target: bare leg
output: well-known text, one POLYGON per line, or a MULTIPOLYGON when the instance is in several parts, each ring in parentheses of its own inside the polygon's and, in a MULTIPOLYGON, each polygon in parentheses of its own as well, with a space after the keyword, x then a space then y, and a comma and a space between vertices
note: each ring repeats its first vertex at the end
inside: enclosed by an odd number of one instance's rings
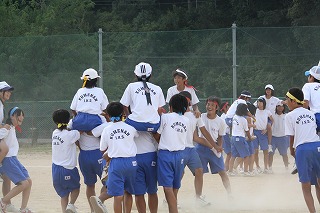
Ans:
POLYGON ((148 194, 148 202, 150 213, 157 213, 158 211, 158 197, 157 193, 153 194, 148 194))
POLYGON ((249 156, 249 171, 252 172, 253 172, 254 158, 254 154, 253 154, 249 156))
POLYGON ((27 180, 28 184, 26 188, 22 191, 22 196, 21 209, 22 209, 26 208, 28 203, 31 191, 32 181, 30 178, 28 179, 27 180))
MULTIPOLYGON (((320 203, 320 188, 318 183, 317 185, 315 185, 316 194, 318 201, 319 205, 320 203)), ((319 180, 318 178, 318 182, 319 184, 319 180)))
POLYGON ((126 213, 130 213, 132 209, 133 199, 131 194, 126 191, 124 193, 124 212, 126 213))
POLYGON ((272 127, 270 123, 268 123, 267 126, 267 133, 268 141, 268 145, 271 145, 272 143, 272 127))
POLYGON ((64 197, 62 197, 60 201, 61 201, 61 205, 62 213, 65 213, 66 212, 66 208, 68 204, 69 200, 69 195, 68 195, 64 197))
POLYGON ((287 168, 289 163, 288 156, 287 154, 283 155, 282 154, 283 161, 286 168, 287 168))
POLYGON ((234 163, 235 161, 235 157, 231 157, 229 165, 229 172, 233 172, 234 163))
POLYGON ((113 205, 114 209, 114 213, 122 213, 122 206, 123 196, 115 196, 114 199, 114 203, 113 205))
POLYGON ((195 176, 194 183, 196 195, 198 197, 202 195, 203 181, 203 169, 201 168, 197 168, 199 169, 195 169, 195 176))
POLYGON ((244 172, 248 172, 249 162, 249 156, 248 156, 244 158, 243 157, 244 168, 244 172))
POLYGON ((75 204, 76 201, 78 197, 80 192, 80 188, 78 189, 73 190, 70 194, 70 202, 71 204, 75 204))
POLYGON ((259 149, 255 149, 254 158, 255 163, 257 168, 260 168, 259 161, 259 149))
POLYGON ((163 187, 166 199, 168 204, 169 212, 170 213, 178 213, 177 202, 177 195, 175 195, 174 189, 171 187, 163 187))
POLYGON ((272 168, 273 160, 273 155, 275 154, 270 152, 269 155, 268 160, 268 164, 269 168, 272 168))
POLYGON ((310 213, 313 213, 317 211, 315 209, 313 197, 311 191, 311 186, 310 182, 308 183, 301 183, 302 187, 302 189, 305 201, 310 213))
POLYGON ((144 195, 135 195, 135 200, 138 212, 141 213, 146 213, 146 204, 145 200, 144 195))
POLYGON ((264 158, 264 169, 268 169, 268 161, 269 155, 268 154, 268 150, 263 150, 264 158))
POLYGON ((225 170, 228 171, 229 169, 229 164, 231 157, 231 153, 230 153, 226 155, 225 164, 225 170))
POLYGON ((93 211, 94 213, 94 210, 90 202, 90 198, 91 196, 95 196, 96 195, 95 190, 95 184, 91 185, 87 185, 86 188, 86 196, 92 213, 93 211))
MULTIPOLYGON (((3 196, 7 195, 10 191, 11 189, 11 181, 7 176, 3 174, 2 177, 3 180, 2 189, 3 196)), ((11 204, 11 200, 10 200, 8 204, 11 204)))
POLYGON ((231 189, 230 182, 228 176, 225 171, 220 171, 219 174, 222 180, 224 186, 228 194, 231 194, 231 189))

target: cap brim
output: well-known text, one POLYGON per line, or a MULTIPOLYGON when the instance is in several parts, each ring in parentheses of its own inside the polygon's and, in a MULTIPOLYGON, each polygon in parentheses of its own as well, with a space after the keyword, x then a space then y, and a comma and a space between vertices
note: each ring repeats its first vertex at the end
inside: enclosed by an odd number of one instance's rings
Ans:
POLYGON ((309 76, 310 75, 310 71, 305 71, 305 76, 309 76))
POLYGON ((8 87, 5 87, 0 90, 4 91, 14 90, 14 87, 10 87, 12 86, 8 87))

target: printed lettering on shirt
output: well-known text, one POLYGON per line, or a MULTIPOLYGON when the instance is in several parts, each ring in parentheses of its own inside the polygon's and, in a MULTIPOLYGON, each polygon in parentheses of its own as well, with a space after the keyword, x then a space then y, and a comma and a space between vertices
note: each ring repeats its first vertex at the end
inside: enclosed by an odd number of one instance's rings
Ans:
POLYGON ((316 91, 318 91, 320 87, 320 85, 318 85, 313 89, 316 91))
POLYGON ((184 124, 181 122, 174 122, 171 126, 171 128, 178 132, 182 133, 187 131, 187 129, 185 125, 186 124, 184 124))
MULTIPOLYGON (((141 87, 137 88, 138 89, 134 92, 137 94, 139 94, 141 91, 143 96, 144 94, 144 92, 142 92, 146 90, 145 89, 144 87, 141 87)), ((150 93, 154 95, 158 94, 153 90, 155 89, 148 88, 150 93)))
POLYGON ((314 118, 310 115, 306 114, 305 114, 298 116, 298 117, 296 121, 296 124, 302 124, 302 125, 314 122, 314 118))
POLYGON ((58 136, 53 136, 52 140, 52 144, 55 145, 60 145, 60 142, 61 144, 64 143, 64 140, 58 136))
POLYGON ((85 93, 81 95, 80 96, 78 100, 81 101, 83 100, 83 102, 91 102, 95 101, 96 102, 98 101, 97 97, 93 94, 89 93, 85 93))
POLYGON ((239 121, 235 118, 233 118, 233 123, 235 123, 235 125, 239 125, 239 121))
POLYGON ((110 138, 111 140, 114 139, 123 139, 126 137, 124 136, 129 136, 130 134, 127 130, 123 129, 115 129, 117 130, 113 130, 110 134, 110 138))

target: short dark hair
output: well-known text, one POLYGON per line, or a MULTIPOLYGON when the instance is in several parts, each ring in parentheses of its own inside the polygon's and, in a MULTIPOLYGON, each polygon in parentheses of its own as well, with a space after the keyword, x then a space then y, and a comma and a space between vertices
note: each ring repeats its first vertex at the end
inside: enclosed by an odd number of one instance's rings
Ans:
POLYGON ((178 94, 172 96, 169 102, 169 106, 171 107, 173 112, 184 114, 186 111, 188 107, 188 102, 186 97, 182 95, 178 94))
POLYGON ((191 101, 192 99, 192 97, 190 92, 186 91, 182 91, 178 94, 180 94, 190 99, 191 101))
POLYGON ((249 112, 253 115, 257 114, 256 113, 256 109, 258 109, 254 106, 255 105, 250 102, 247 102, 247 105, 249 112))
POLYGON ((112 102, 110 103, 109 103, 106 110, 107 110, 107 112, 110 117, 121 117, 123 112, 124 107, 123 106, 120 102, 112 102))
POLYGON ((97 86, 97 84, 98 78, 94 78, 96 79, 90 79, 89 81, 89 78, 86 82, 85 87, 88 88, 92 88, 97 86))
MULTIPOLYGON (((68 124, 71 116, 70 115, 69 111, 64 109, 58 109, 54 111, 52 115, 52 118, 55 124, 58 125, 59 123, 62 124, 68 124)), ((57 128, 61 130, 63 129, 66 129, 67 127, 67 125, 63 125, 57 128)))
POLYGON ((267 108, 266 107, 266 100, 263 98, 261 97, 257 99, 257 102, 262 102, 263 104, 263 109, 267 108))
POLYGON ((22 111, 23 110, 17 107, 14 107, 10 109, 8 113, 8 117, 6 121, 6 124, 12 125, 11 116, 18 115, 16 116, 24 115, 24 112, 22 111))
POLYGON ((209 96, 206 100, 206 105, 209 101, 212 102, 216 102, 217 104, 217 109, 216 110, 218 111, 220 107, 221 103, 221 99, 219 97, 213 96, 209 96))
MULTIPOLYGON (((288 92, 300 101, 302 102, 304 99, 304 95, 301 89, 296 87, 292 87, 294 88, 290 88, 288 92)), ((302 103, 298 103, 296 104, 303 105, 302 103)))
POLYGON ((246 116, 248 113, 248 106, 246 104, 242 103, 241 103, 239 104, 238 104, 235 114, 239 116, 246 116))

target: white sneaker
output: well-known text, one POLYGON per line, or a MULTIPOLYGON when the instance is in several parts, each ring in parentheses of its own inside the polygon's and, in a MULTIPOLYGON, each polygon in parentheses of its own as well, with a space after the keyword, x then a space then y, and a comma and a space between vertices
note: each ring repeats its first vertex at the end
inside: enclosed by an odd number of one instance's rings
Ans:
POLYGON ((25 213, 36 213, 28 208, 24 208, 26 209, 20 209, 20 211, 18 212, 25 213))
POLYGON ((273 152, 272 145, 268 145, 268 152, 273 152))
POLYGON ((230 176, 237 176, 237 173, 233 171, 232 172, 228 172, 227 175, 230 176))
POLYGON ((6 213, 6 207, 7 205, 2 201, 2 197, 0 200, 0 213, 6 213))
POLYGON ((295 163, 292 170, 291 169, 291 174, 296 174, 298 171, 295 163))
POLYGON ((238 172, 239 174, 243 174, 244 172, 243 168, 239 167, 238 172))
MULTIPOLYGON (((163 201, 163 205, 166 205, 168 208, 168 204, 166 199, 164 197, 163 201)), ((181 207, 177 201, 177 208, 180 209, 181 209, 181 207)))
POLYGON ((273 174, 273 172, 272 168, 269 168, 268 170, 268 174, 273 174))
POLYGON ((90 202, 93 208, 95 213, 108 213, 106 206, 104 205, 100 199, 96 196, 91 196, 90 198, 90 202))
POLYGON ((77 213, 77 212, 76 208, 74 204, 69 203, 67 206, 66 211, 66 213, 77 213))
POLYGON ((20 212, 20 209, 16 208, 13 204, 7 204, 6 210, 7 212, 18 213, 20 212))
POLYGON ((211 203, 205 200, 205 196, 204 195, 200 195, 202 196, 196 197, 196 201, 198 205, 200 205, 202 207, 211 205, 211 203))
POLYGON ((261 168, 259 167, 257 168, 255 169, 257 170, 255 170, 257 174, 261 174, 263 172, 261 168))

